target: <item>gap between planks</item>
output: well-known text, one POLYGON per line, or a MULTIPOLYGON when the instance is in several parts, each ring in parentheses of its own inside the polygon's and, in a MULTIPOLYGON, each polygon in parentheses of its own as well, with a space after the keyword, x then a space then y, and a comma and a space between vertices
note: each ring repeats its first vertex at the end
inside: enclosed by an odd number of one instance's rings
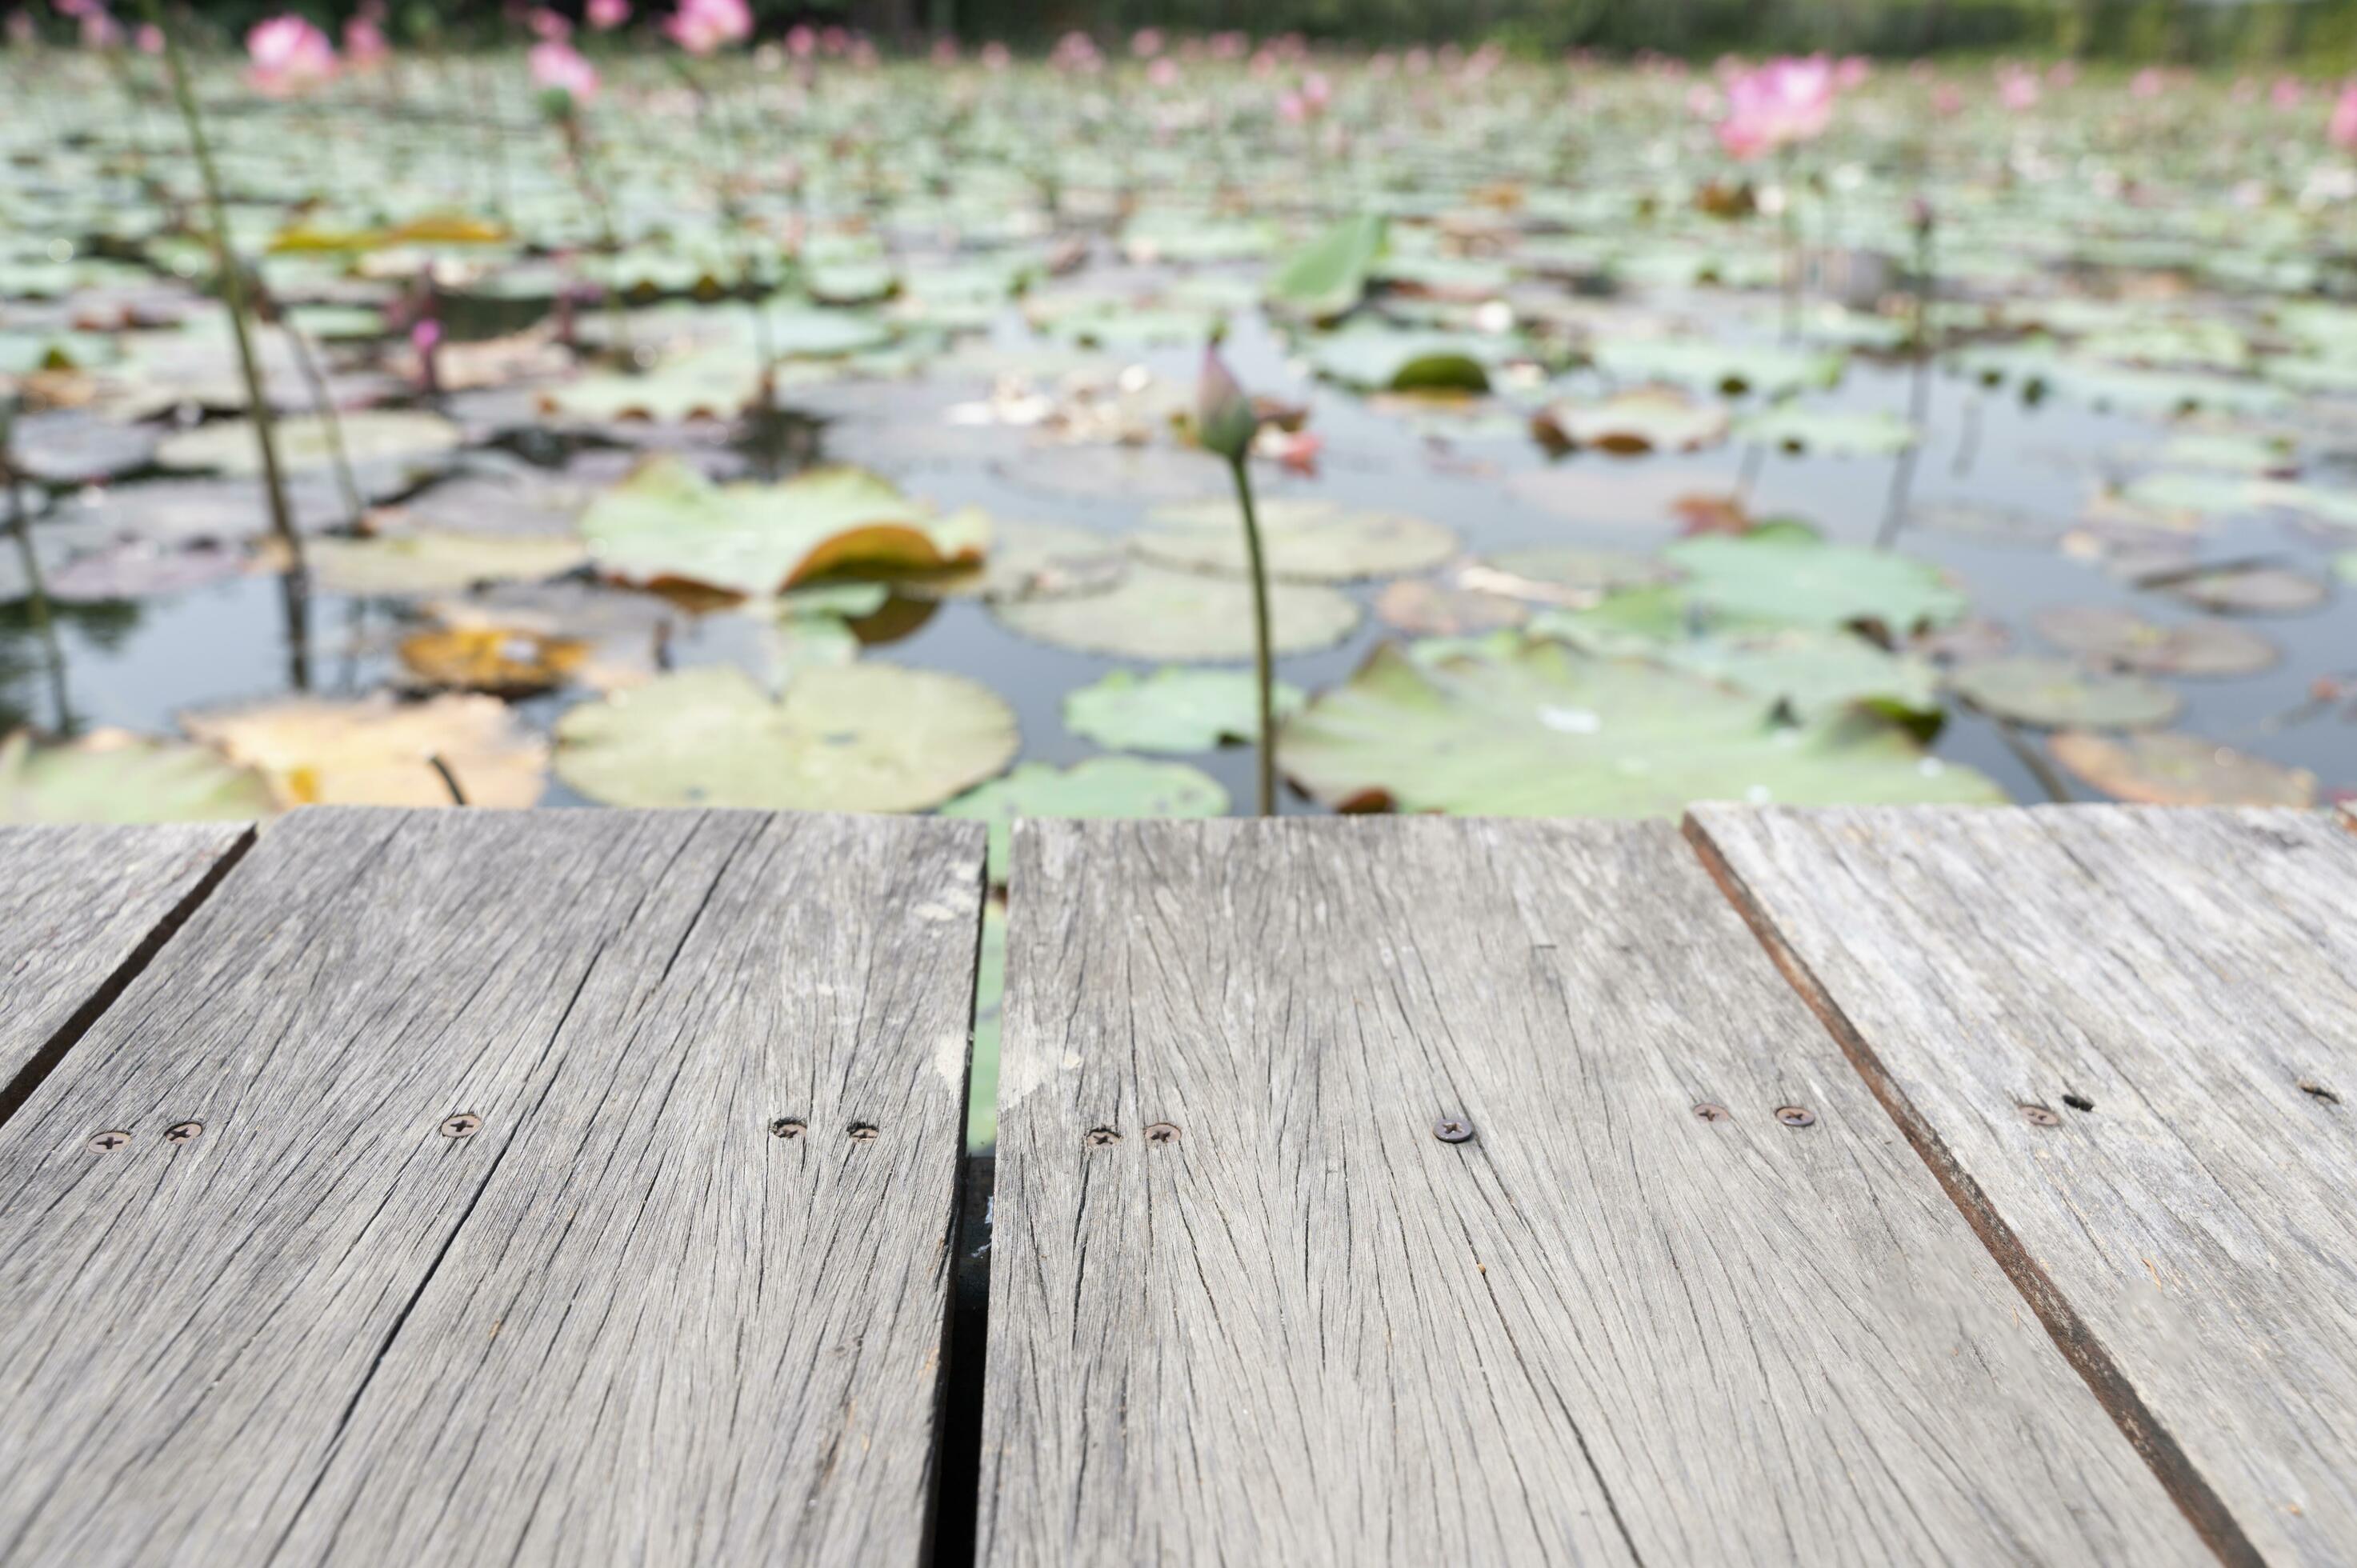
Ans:
POLYGON ((2206 1477, 2202 1476, 2063 1293, 2032 1256, 1968 1171, 1963 1168, 1932 1123, 1905 1094, 1868 1041, 1775 925, 1774 918, 1720 850, 1706 826, 1688 811, 1681 822, 1684 835, 1712 880, 1746 923, 1777 969, 1817 1018, 2040 1320, 2064 1359, 2077 1371, 2202 1540, 2225 1563, 2260 1565, 2266 1561, 2206 1477))

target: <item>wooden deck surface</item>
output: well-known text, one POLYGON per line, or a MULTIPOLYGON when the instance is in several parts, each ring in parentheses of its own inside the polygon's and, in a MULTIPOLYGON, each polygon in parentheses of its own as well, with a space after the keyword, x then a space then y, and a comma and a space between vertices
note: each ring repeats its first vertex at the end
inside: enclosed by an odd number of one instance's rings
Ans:
POLYGON ((1023 823, 1017 832, 985 1367, 945 1376, 984 840, 973 823, 749 813, 308 811, 248 829, 0 830, 0 1563, 881 1562, 1107 1563, 2348 1563, 2357 1551, 2357 838, 2308 813, 2112 810, 1696 811, 1687 823, 1352 820, 1023 823))

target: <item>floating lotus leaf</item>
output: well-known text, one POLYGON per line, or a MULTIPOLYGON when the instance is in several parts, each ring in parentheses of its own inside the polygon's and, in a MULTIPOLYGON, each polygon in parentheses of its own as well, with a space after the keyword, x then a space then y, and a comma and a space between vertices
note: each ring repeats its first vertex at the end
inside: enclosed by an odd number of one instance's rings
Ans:
POLYGON ((1459 636, 1519 626, 1531 617, 1528 603, 1499 593, 1410 578, 1390 584, 1378 595, 1373 606, 1376 617, 1386 624, 1418 636, 1459 636))
POLYGON ((1688 576, 1687 592, 1708 611, 1737 620, 1828 628, 1873 623, 1900 636, 1919 627, 1961 619, 1970 604, 1931 565, 1889 552, 1825 543, 1802 529, 1763 529, 1741 535, 1710 535, 1684 540, 1664 550, 1663 558, 1688 576))
POLYGON ((1440 811, 1458 814, 1673 816, 1700 799, 1798 804, 2002 801, 2002 790, 1979 772, 1929 756, 1905 728, 1856 709, 1793 725, 1778 722, 1773 703, 1649 661, 1597 658, 1549 640, 1529 640, 1504 650, 1465 651, 1423 665, 1390 646, 1379 647, 1350 682, 1318 695, 1280 730, 1279 759, 1287 776, 1316 799, 1338 810, 1440 811))
POLYGON ((1950 672, 1951 686, 1970 704, 1993 716, 2040 728, 2142 729, 2167 725, 2183 705, 2175 692, 2142 678, 2095 673, 2068 660, 2024 656, 2012 656, 1959 665, 1950 672))
POLYGON ((445 627, 403 637, 397 650, 404 664, 424 685, 515 696, 545 691, 563 683, 588 657, 590 645, 580 640, 512 627, 445 627))
POLYGON ((1490 390, 1490 366, 1500 351, 1493 342, 1448 333, 1404 329, 1364 322, 1313 340, 1308 349, 1309 360, 1324 376, 1350 386, 1375 392, 1437 391, 1480 392, 1490 390))
POLYGON ((253 819, 273 815, 278 807, 261 772, 231 762, 213 747, 187 742, 146 737, 112 729, 95 731, 68 744, 38 745, 23 731, 0 738, 0 823, 83 822, 130 823, 253 819))
POLYGON ((580 542, 570 538, 477 534, 424 530, 362 539, 319 538, 306 544, 303 557, 316 585, 328 592, 361 596, 387 597, 454 592, 481 583, 537 581, 561 575, 580 566, 587 557, 580 542))
MULTIPOLYGON (((459 427, 436 414, 418 411, 360 410, 343 412, 339 420, 344 454, 353 467, 435 467, 463 442, 459 427)), ((257 476, 261 471, 258 442, 252 422, 242 418, 211 421, 165 439, 156 450, 157 462, 167 467, 212 471, 232 476, 257 476)), ((282 417, 274 424, 282 470, 291 472, 329 467, 334 460, 328 425, 314 415, 282 417)))
MULTIPOLYGON (((1340 582, 1422 571, 1448 560, 1458 551, 1457 536, 1442 525, 1403 513, 1348 510, 1327 501, 1278 499, 1259 501, 1256 510, 1267 569, 1272 576, 1306 581, 1340 582)), ((1132 548, 1150 561, 1190 570, 1244 575, 1249 567, 1241 511, 1232 499, 1160 508, 1131 540, 1132 548)))
POLYGON ((524 729, 503 702, 483 695, 447 694, 410 704, 382 693, 350 702, 300 696, 183 718, 183 726, 193 738, 218 746, 232 760, 260 769, 280 803, 430 807, 452 804, 449 789, 428 758, 438 757, 456 777, 469 806, 519 808, 535 805, 544 789, 547 744, 524 729))
POLYGON ((1007 875, 1011 823, 1021 818, 1202 818, 1224 814, 1231 800, 1219 782, 1190 766, 1122 757, 1101 757, 1062 769, 1042 763, 1028 763, 961 796, 940 808, 942 815, 989 822, 988 876, 993 884, 1004 884, 1007 875))
POLYGON ((2196 607, 2221 614, 2271 615, 2303 613, 2321 606, 2330 594, 2327 583, 2318 577, 2282 567, 2228 567, 2172 579, 2165 586, 2169 594, 2196 607))
POLYGON ((1674 388, 1642 387, 1588 402, 1560 401, 1549 404, 1533 418, 1534 434, 1549 447, 1592 448, 1618 455, 1696 451, 1714 446, 1727 437, 1730 415, 1721 403, 1698 402, 1674 388))
POLYGON ((1088 530, 1037 522, 993 522, 988 554, 980 566, 957 569, 935 575, 911 578, 899 585, 900 592, 920 598, 975 597, 989 601, 1039 597, 1055 597, 1100 592, 1114 585, 1130 569, 1129 554, 1121 541, 1088 530))
POLYGON ((1912 424, 1890 412, 1811 408, 1783 403, 1746 418, 1735 427, 1738 438, 1788 452, 1835 456, 1892 455, 1912 446, 1918 435, 1912 424))
POLYGON ((1361 213, 1337 221, 1278 268, 1268 282, 1267 296, 1271 305, 1320 320, 1340 316, 1360 303, 1374 263, 1383 253, 1387 231, 1384 219, 1380 214, 1361 213))
POLYGON ((1805 718, 1829 714, 1852 703, 1866 703, 1887 715, 1921 725, 1935 724, 1941 714, 1938 671, 1924 658, 1891 653, 1852 631, 1794 628, 1694 639, 1664 644, 1654 656, 1677 668, 1717 681, 1734 689, 1783 703, 1792 714, 1805 718))
POLYGON ((27 414, 13 422, 7 456, 24 477, 47 484, 63 486, 88 484, 143 469, 154 462, 164 432, 155 425, 118 423, 79 409, 27 414))
POLYGON ((1603 340, 1593 349, 1593 361, 1601 372, 1623 381, 1662 381, 1736 395, 1749 392, 1766 397, 1780 397, 1804 391, 1827 389, 1838 383, 1846 366, 1846 355, 1837 350, 1812 350, 1684 338, 1621 338, 1603 340))
POLYGON ((1488 556, 1487 564, 1504 576, 1471 578, 1491 592, 1508 593, 1543 602, 1586 605, 1623 589, 1659 585, 1677 579, 1677 570, 1656 558, 1626 552, 1563 545, 1548 545, 1505 550, 1488 556), (1521 587, 1506 579, 1519 580, 1521 587))
POLYGON ((564 418, 600 424, 643 422, 669 424, 693 420, 733 421, 759 393, 761 371, 756 356, 730 348, 672 357, 644 374, 597 373, 544 392, 539 400, 544 411, 564 418))
POLYGON ((177 594, 239 575, 248 570, 252 560, 241 547, 200 544, 177 548, 133 539, 78 555, 45 575, 44 585, 51 597, 66 603, 84 603, 177 594))
POLYGON ((809 470, 781 484, 716 484, 677 459, 659 456, 641 465, 623 483, 594 502, 580 524, 599 573, 641 587, 683 586, 747 596, 768 596, 830 573, 884 575, 931 572, 981 562, 988 534, 987 519, 970 510, 942 518, 877 475, 843 466, 809 470))
POLYGON ((1014 712, 989 688, 959 676, 881 663, 802 668, 776 700, 737 669, 710 665, 673 673, 567 711, 556 723, 558 778, 596 801, 631 807, 700 806, 877 812, 925 811, 1002 770, 1020 747, 1014 712))
POLYGON ((2092 660, 2154 675, 2234 676, 2253 674, 2275 665, 2281 651, 2266 639, 2244 628, 2215 621, 2162 625, 2122 607, 2056 607, 2039 612, 2034 620, 2040 634, 2058 647, 2092 660))
MULTIPOLYGON (((1186 753, 1211 750, 1228 741, 1249 741, 1257 736, 1256 679, 1246 671, 1165 667, 1144 675, 1120 669, 1066 694, 1062 715, 1070 731, 1109 749, 1157 753, 1186 753)), ((1300 689, 1280 681, 1273 688, 1273 704, 1280 716, 1297 710, 1306 699, 1300 689)))
MULTIPOLYGON (((991 608, 1012 631, 1061 647, 1139 660, 1170 661, 1226 661, 1253 657, 1253 609, 1250 585, 1239 578, 1140 565, 1106 592, 1084 596, 998 603, 991 608)), ((1301 652, 1339 643, 1358 625, 1358 605, 1330 586, 1279 581, 1270 585, 1270 611, 1275 652, 1301 652)))
POLYGON ((2085 731, 2069 731, 2053 736, 2048 745, 2058 761, 2091 787, 2121 800, 2164 805, 2309 807, 2315 802, 2318 779, 2309 771, 2279 765, 2196 736, 2170 731, 2115 737, 2085 731))

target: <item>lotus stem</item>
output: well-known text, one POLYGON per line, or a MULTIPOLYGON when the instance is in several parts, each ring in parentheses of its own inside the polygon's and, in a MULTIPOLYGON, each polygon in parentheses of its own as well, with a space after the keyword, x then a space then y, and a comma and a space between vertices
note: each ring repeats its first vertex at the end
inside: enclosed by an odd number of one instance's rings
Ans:
POLYGON ((161 0, 143 0, 144 12, 161 38, 167 77, 188 134, 206 199, 215 266, 220 277, 249 401, 249 413, 255 433, 273 529, 299 572, 302 560, 301 544, 293 522, 279 461, 274 424, 253 344, 243 274, 233 255, 221 186, 175 31, 166 23, 161 0))
POLYGON ((1889 549, 1895 544, 1901 528, 1917 459, 1925 434, 1930 390, 1929 302, 1932 290, 1932 226, 1927 217, 1918 226, 1914 275, 1909 419, 1916 438, 1897 456, 1892 486, 1885 517, 1876 541, 1878 548, 1889 549))
POLYGON ((313 401, 316 417, 320 421, 350 525, 357 530, 362 520, 364 505, 348 455, 339 413, 307 338, 285 309, 273 307, 282 332, 286 339, 313 401))
POLYGON ((1258 729, 1257 785, 1258 814, 1265 817, 1277 814, 1274 708, 1273 642, 1267 575, 1245 456, 1241 453, 1229 461, 1241 508, 1254 605, 1255 679, 1258 729))
POLYGON ((7 489, 10 528, 15 536, 28 589, 27 600, 32 625, 42 642, 48 671, 57 734, 61 739, 70 735, 73 725, 67 693, 64 655, 29 530, 29 517, 23 497, 21 481, 7 450, 0 449, 0 478, 4 478, 7 489))

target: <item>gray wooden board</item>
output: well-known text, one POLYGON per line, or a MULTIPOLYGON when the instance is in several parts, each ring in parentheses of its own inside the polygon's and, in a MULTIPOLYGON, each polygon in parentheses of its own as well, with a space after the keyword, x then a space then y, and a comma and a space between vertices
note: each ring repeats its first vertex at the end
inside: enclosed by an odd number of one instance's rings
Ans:
POLYGON ((0 1560, 13 1563, 909 1562, 921 1552, 940 1377, 985 838, 978 823, 766 814, 307 811, 276 824, 0 1134, 0 1560), (113 1154, 85 1146, 102 1127, 135 1134, 113 1154), (446 1118, 478 1117, 472 1136, 444 1136, 446 1118), (163 1130, 193 1120, 203 1133, 174 1144, 163 1130))
POLYGON ((2076 807, 2009 810, 1695 811, 1691 832, 1721 865, 1723 879, 2107 1402, 2226 1557, 2321 1563, 2357 1561, 2357 841, 2324 815, 2295 811, 2076 807), (2024 1105, 2060 1119, 2035 1125, 2024 1105))
POLYGON ((1016 829, 978 1538, 990 1563, 2190 1562, 2209 1553, 1669 823, 1424 820, 1018 823, 1016 829), (1436 1119, 1469 1116, 1472 1142, 1440 1142, 1436 1119), (1812 1112, 1813 1126, 1781 1125, 1783 1105, 1812 1112))
POLYGON ((172 826, 0 826, 0 1118, 5 1118, 52 1060, 55 1050, 89 1021, 202 894, 222 865, 250 839, 252 828, 240 822, 172 826))

